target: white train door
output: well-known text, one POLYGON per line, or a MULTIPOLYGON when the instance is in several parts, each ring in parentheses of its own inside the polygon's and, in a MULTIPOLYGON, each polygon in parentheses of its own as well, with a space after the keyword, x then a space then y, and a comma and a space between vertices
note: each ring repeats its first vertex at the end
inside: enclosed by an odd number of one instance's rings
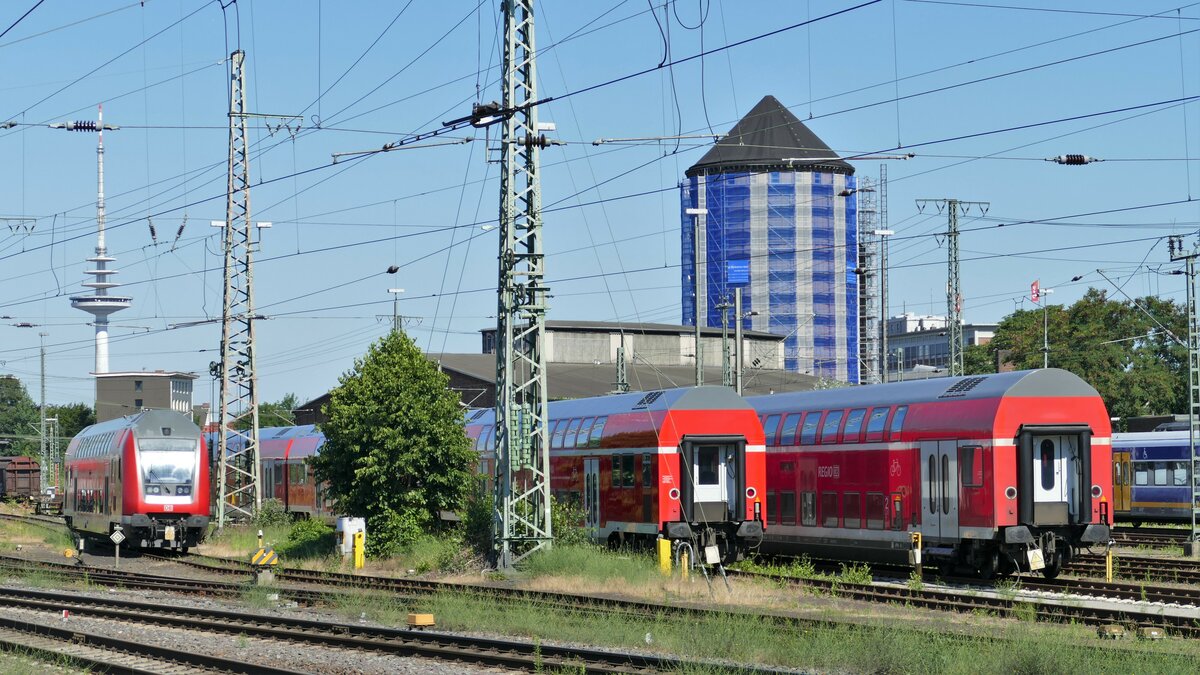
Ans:
POLYGON ((921 441, 921 468, 922 482, 920 531, 925 540, 958 539, 958 492, 957 441, 921 441))
POLYGON ((600 479, 599 458, 584 458, 584 475, 583 508, 585 516, 585 529, 589 537, 595 539, 599 538, 600 516, 600 479))

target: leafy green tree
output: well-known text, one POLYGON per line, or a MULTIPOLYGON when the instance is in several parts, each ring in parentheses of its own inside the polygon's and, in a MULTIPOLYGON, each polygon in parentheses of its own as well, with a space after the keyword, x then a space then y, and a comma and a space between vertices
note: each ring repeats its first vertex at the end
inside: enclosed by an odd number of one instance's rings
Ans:
POLYGON ((1180 342, 1187 334, 1185 309, 1172 301, 1149 297, 1132 302, 1109 299, 1105 292, 1092 288, 1078 301, 1069 307, 1051 306, 1047 309, 1020 310, 1004 318, 986 351, 993 361, 999 351, 1007 352, 1007 361, 1017 369, 1041 368, 1043 361, 1044 331, 1048 331, 1049 366, 1071 370, 1100 391, 1112 416, 1122 417, 1179 412, 1186 407, 1187 350, 1180 342))
MULTIPOLYGON (((299 401, 295 393, 288 393, 277 402, 259 403, 259 427, 291 426, 295 424, 294 410, 299 407, 299 401)), ((251 420, 248 416, 238 420, 234 426, 241 431, 250 428, 251 420)))
POLYGON ((11 439, 11 445, 6 452, 13 454, 26 455, 37 454, 38 442, 31 439, 37 432, 39 416, 38 408, 29 396, 20 380, 11 376, 1 376, 0 381, 0 438, 11 439))
POLYGON ((464 432, 464 420, 458 396, 449 389, 449 381, 403 331, 394 331, 370 346, 366 355, 356 361, 353 369, 342 375, 324 411, 329 420, 320 426, 328 439, 320 455, 312 461, 318 479, 329 484, 328 494, 339 512, 368 518, 368 554, 381 557, 414 540, 422 531, 438 527, 440 511, 459 510, 474 484, 473 469, 477 459, 464 432))
POLYGON ((71 439, 86 427, 96 423, 95 413, 92 407, 84 403, 74 403, 62 405, 53 405, 47 406, 47 416, 58 420, 58 436, 60 440, 60 445, 65 445, 65 441, 71 439))

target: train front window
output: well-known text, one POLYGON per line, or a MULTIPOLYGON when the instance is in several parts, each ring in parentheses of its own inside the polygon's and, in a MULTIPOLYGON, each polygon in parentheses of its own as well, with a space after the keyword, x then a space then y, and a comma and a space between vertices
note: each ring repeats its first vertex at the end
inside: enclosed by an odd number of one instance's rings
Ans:
POLYGON ((195 440, 150 438, 139 440, 139 458, 142 468, 143 480, 147 483, 165 483, 184 484, 192 482, 196 461, 196 445, 195 440))

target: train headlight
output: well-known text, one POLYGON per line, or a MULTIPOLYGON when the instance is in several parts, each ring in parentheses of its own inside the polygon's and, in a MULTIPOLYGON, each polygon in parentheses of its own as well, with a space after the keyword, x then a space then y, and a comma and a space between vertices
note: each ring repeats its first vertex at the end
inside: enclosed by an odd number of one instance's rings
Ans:
POLYGON ((178 495, 191 495, 191 486, 177 486, 174 492, 178 495))
POLYGON ((1091 494, 1094 499, 1098 499, 1103 496, 1103 492, 1102 488, 1098 485, 1093 485, 1091 489, 1091 494))
POLYGON ((152 486, 148 486, 146 489, 147 494, 157 495, 161 493, 161 487, 156 485, 152 486))
POLYGON ((1017 496, 1017 492, 1016 487, 1010 486, 1005 489, 1004 495, 1010 500, 1015 500, 1017 496))

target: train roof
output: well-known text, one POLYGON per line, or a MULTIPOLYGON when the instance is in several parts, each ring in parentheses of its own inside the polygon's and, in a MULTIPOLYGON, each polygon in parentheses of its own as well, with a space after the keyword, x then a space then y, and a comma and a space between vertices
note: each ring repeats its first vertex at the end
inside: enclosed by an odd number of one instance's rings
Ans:
MULTIPOLYGON (((584 417, 627 413, 684 410, 748 410, 752 407, 730 388, 722 386, 695 387, 615 394, 607 396, 551 402, 549 406, 552 417, 584 417)), ((492 424, 494 420, 494 408, 468 410, 467 424, 492 424)))
POLYGON ((200 429, 192 420, 190 415, 169 409, 148 409, 139 412, 86 427, 79 433, 78 437, 83 437, 131 428, 140 435, 164 435, 161 430, 165 428, 170 429, 169 435, 181 435, 196 436, 200 434, 200 429))
MULTIPOLYGON (((1112 445, 1114 449, 1125 447, 1167 447, 1189 444, 1189 431, 1143 432, 1132 432, 1114 433, 1112 437, 1112 445)), ((1200 438, 1197 438, 1197 443, 1200 444, 1200 438)))
MULTIPOLYGON (((262 459, 292 459, 309 457, 318 454, 326 439, 325 435, 314 425, 299 425, 283 427, 263 427, 259 429, 260 454, 262 459)), ((234 432, 228 432, 227 443, 234 450, 238 450, 243 446, 242 436, 234 432)), ((209 438, 209 443, 215 453, 217 439, 214 431, 209 438)))
POLYGON ((1098 392, 1078 376, 1066 370, 1053 368, 923 380, 751 397, 747 399, 760 413, 800 410, 849 408, 876 405, 900 405, 948 400, 1030 397, 1058 398, 1069 397, 1099 397, 1098 392))

